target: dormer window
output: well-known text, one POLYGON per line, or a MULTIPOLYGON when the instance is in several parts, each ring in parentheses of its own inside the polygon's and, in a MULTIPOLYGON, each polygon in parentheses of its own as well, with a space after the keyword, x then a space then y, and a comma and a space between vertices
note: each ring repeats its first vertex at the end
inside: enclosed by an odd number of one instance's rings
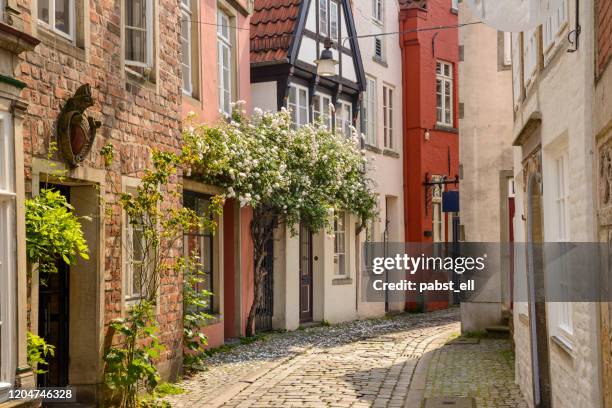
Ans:
POLYGON ((339 20, 340 8, 338 2, 331 0, 318 0, 319 34, 324 37, 329 37, 335 40, 339 40, 339 34, 340 30, 339 25, 339 20))

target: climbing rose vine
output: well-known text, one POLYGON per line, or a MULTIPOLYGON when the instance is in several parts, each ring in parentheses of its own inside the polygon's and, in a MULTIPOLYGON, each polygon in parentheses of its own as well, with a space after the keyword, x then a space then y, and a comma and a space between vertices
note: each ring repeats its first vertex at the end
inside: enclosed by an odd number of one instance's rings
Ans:
POLYGON ((313 230, 330 229, 334 212, 346 211, 357 216, 363 225, 375 217, 377 197, 366 174, 367 160, 364 153, 359 147, 358 138, 354 131, 351 139, 334 132, 321 122, 293 128, 290 112, 284 109, 279 112, 264 112, 256 108, 252 116, 248 117, 238 104, 234 109, 231 118, 214 126, 194 125, 193 120, 185 125, 183 156, 191 167, 192 175, 202 181, 223 188, 225 198, 234 198, 243 206, 253 207, 253 218, 251 228, 255 257, 255 297, 247 323, 247 334, 252 335, 256 305, 260 298, 262 283, 267 272, 262 265, 273 229, 280 224, 288 225, 295 234, 296 226, 301 223, 313 230))

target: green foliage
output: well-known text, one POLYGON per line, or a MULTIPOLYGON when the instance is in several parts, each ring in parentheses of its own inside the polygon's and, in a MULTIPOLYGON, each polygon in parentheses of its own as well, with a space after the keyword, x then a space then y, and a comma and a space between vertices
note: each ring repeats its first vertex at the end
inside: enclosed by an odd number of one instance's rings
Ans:
POLYGON ((183 394, 186 390, 175 384, 167 382, 162 382, 156 387, 153 394, 161 398, 170 395, 176 395, 183 394))
POLYGON ((56 261, 61 259, 69 265, 75 264, 78 255, 85 260, 89 259, 87 243, 83 235, 79 218, 72 212, 73 208, 59 191, 55 191, 48 189, 42 189, 39 194, 31 199, 26 200, 26 240, 28 261, 37 263, 41 273, 57 273, 56 261))
POLYGON ((110 346, 104 356, 104 360, 106 364, 105 377, 105 384, 115 393, 114 397, 119 401, 121 407, 139 407, 138 396, 141 387, 148 391, 152 391, 158 385, 160 378, 154 363, 163 349, 156 334, 158 329, 155 324, 154 307, 152 303, 144 301, 136 304, 129 310, 127 318, 113 320, 110 325, 111 329, 123 337, 121 344, 110 346))
POLYGON ((306 223, 313 230, 331 226, 330 210, 347 211, 358 216, 364 223, 376 216, 376 196, 373 192, 371 182, 366 175, 367 162, 364 152, 359 149, 356 133, 351 139, 331 131, 321 122, 307 125, 294 129, 289 111, 270 113, 256 109, 253 117, 248 119, 238 107, 234 111, 231 122, 223 121, 214 126, 187 126, 184 135, 183 158, 191 166, 193 174, 207 183, 223 188, 227 198, 235 198, 243 205, 249 205, 256 209, 260 208, 279 217, 290 226, 306 223))
POLYGON ((28 331, 27 336, 27 359, 28 363, 34 370, 34 374, 41 374, 47 372, 40 366, 47 366, 46 356, 54 357, 55 353, 55 346, 46 343, 44 339, 28 331))
POLYGON ((329 327, 331 326, 330 322, 324 319, 325 320, 322 320, 320 324, 322 328, 323 327, 329 327))
POLYGON ((105 166, 108 167, 112 164, 114 157, 114 148, 112 144, 113 143, 106 143, 100 151, 100 155, 104 158, 105 166))
POLYGON ((252 206, 253 216, 250 228, 254 246, 255 268, 254 291, 256 295, 247 319, 247 335, 253 335, 255 310, 262 292, 260 288, 267 272, 263 266, 267 244, 272 238, 272 231, 280 222, 289 226, 293 234, 297 233, 296 226, 301 224, 315 231, 332 228, 333 214, 343 211, 356 215, 360 220, 359 232, 369 220, 375 218, 377 197, 372 188, 372 181, 366 176, 367 160, 364 153, 359 147, 359 138, 355 132, 351 139, 332 131, 322 122, 294 128, 290 112, 284 109, 280 112, 270 113, 255 109, 253 117, 248 118, 239 104, 234 110, 230 121, 222 121, 214 126, 188 124, 185 128, 182 158, 191 168, 191 173, 206 183, 218 186, 224 190, 225 197, 234 198, 243 206, 252 206))
POLYGON ((188 262, 189 266, 184 269, 183 280, 183 344, 185 349, 184 362, 185 370, 189 372, 196 370, 203 369, 204 365, 205 348, 207 344, 207 338, 201 329, 212 316, 207 313, 210 296, 213 294, 200 288, 204 283, 204 274, 201 268, 192 262, 188 262))

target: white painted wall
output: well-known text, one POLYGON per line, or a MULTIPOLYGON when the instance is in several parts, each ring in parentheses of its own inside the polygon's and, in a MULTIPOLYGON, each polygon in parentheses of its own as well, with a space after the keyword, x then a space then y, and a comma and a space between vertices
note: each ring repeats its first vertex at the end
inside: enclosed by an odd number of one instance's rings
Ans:
MULTIPOLYGON (((377 93, 376 128, 377 146, 381 152, 368 151, 366 154, 371 163, 367 174, 375 181, 375 189, 379 195, 379 217, 374 226, 374 240, 381 242, 384 230, 386 216, 385 209, 385 196, 396 197, 397 210, 392 216, 393 224, 390 229, 390 242, 404 242, 403 193, 403 171, 402 74, 401 51, 398 38, 395 34, 384 38, 386 53, 386 66, 373 60, 374 52, 374 39, 370 37, 359 39, 359 45, 366 75, 377 79, 377 93), (394 88, 394 96, 393 125, 395 142, 394 151, 399 157, 383 154, 383 114, 382 99, 384 83, 394 88)), ((372 16, 372 0, 354 0, 353 5, 353 14, 358 35, 374 34, 384 32, 395 32, 399 30, 399 10, 396 2, 384 1, 385 15, 384 27, 373 21, 372 16)), ((359 301, 358 310, 361 318, 384 315, 384 303, 370 303, 359 301)), ((403 301, 390 304, 390 310, 403 310, 404 306, 403 301)), ((364 241, 366 235, 361 233, 360 240, 364 241)), ((358 268, 361 272, 362 265, 358 268)))
MULTIPOLYGON (((569 155, 569 183, 570 241, 593 242, 597 240, 596 227, 596 216, 594 207, 595 179, 593 175, 594 143, 592 123, 594 55, 593 46, 593 24, 583 23, 579 51, 567 54, 567 41, 563 41, 558 49, 553 49, 544 58, 544 67, 527 90, 525 102, 519 103, 514 126, 514 136, 518 136, 532 113, 539 112, 542 117, 541 132, 543 181, 544 241, 554 241, 555 220, 550 175, 552 152, 566 144, 569 155)), ((571 348, 569 353, 564 351, 549 338, 550 365, 553 399, 552 403, 556 408, 585 407, 596 407, 601 406, 599 345, 597 335, 598 318, 597 305, 590 303, 572 303, 574 334, 568 338, 571 348)), ((523 303, 516 305, 514 317, 516 352, 516 380, 531 406, 533 406, 531 371, 531 359, 529 342, 528 310, 523 303)), ((526 200, 524 193, 521 149, 515 149, 515 178, 517 185, 515 225, 515 239, 524 242, 526 230, 526 200)), ((580 14, 583 22, 593 22, 593 0, 580 1, 580 14)), ((515 274, 518 288, 522 291, 526 286, 522 265, 516 265, 515 274)), ((571 30, 575 20, 574 2, 569 2, 569 18, 571 30)), ((551 304, 547 304, 547 316, 551 333, 551 304)), ((565 39, 567 33, 559 37, 565 39)))
POLYGON ((273 112, 278 110, 277 101, 277 81, 269 81, 271 82, 251 83, 251 106, 260 108, 265 111, 269 111, 273 112))

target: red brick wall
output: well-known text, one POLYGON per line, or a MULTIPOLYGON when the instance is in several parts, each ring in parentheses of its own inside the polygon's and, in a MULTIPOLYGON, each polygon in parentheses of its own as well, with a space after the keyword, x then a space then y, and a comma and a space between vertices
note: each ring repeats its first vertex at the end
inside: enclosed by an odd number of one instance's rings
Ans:
MULTIPOLYGON (((106 190, 104 201, 113 214, 105 216, 105 261, 103 297, 105 304, 104 323, 121 315, 122 282, 121 271, 121 209, 117 204, 122 175, 136 176, 147 164, 152 150, 178 151, 180 143, 181 77, 178 35, 180 14, 177 0, 157 0, 157 55, 156 78, 155 83, 125 78, 121 55, 120 1, 107 1, 89 0, 89 15, 90 39, 82 49, 51 33, 43 36, 40 28, 35 29, 31 11, 34 7, 30 0, 19 0, 18 4, 27 26, 25 30, 43 41, 34 51, 24 54, 16 77, 28 85, 22 92, 22 99, 30 104, 24 125, 25 177, 27 191, 31 191, 33 157, 46 158, 50 141, 55 140, 55 121, 63 103, 83 82, 91 85, 95 106, 89 109, 90 114, 102 122, 95 144, 83 165, 93 169, 104 169, 103 160, 99 153, 100 149, 109 142, 114 145, 115 161, 106 174, 106 190)), ((181 357, 182 321, 181 277, 170 275, 161 278, 159 310, 160 336, 166 347, 161 359, 165 366, 174 370, 181 357)), ((164 206, 180 206, 179 199, 168 195, 164 206)), ((182 177, 174 177, 169 188, 181 190, 182 177)))
POLYGON ((608 0, 596 0, 596 21, 597 49, 597 71, 599 75, 604 71, 612 56, 612 1, 608 0))

